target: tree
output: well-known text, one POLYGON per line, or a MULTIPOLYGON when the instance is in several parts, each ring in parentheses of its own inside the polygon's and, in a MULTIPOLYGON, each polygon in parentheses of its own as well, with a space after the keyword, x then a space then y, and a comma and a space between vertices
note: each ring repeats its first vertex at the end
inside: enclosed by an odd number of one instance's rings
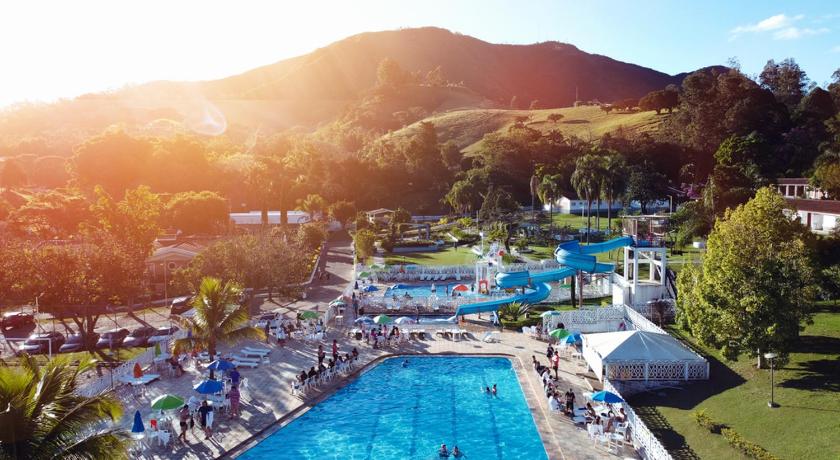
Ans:
POLYGON ((600 162, 599 158, 591 154, 587 154, 577 159, 575 166, 575 170, 571 177, 571 183, 579 197, 584 198, 587 203, 587 242, 589 242, 589 235, 591 232, 591 205, 596 196, 600 196, 600 184, 601 180, 600 173, 600 162))
POLYGON ((400 66, 396 61, 390 58, 384 58, 379 64, 377 70, 377 82, 380 87, 384 87, 397 88, 406 84, 409 79, 408 75, 400 66))
POLYGON ((190 330, 191 334, 187 337, 175 340, 172 345, 172 353, 188 353, 197 349, 206 349, 210 356, 215 356, 218 343, 235 344, 243 340, 264 340, 265 336, 263 331, 258 328, 248 325, 249 315, 247 303, 239 303, 241 288, 235 283, 230 281, 224 282, 217 278, 205 277, 201 282, 199 289, 191 305, 195 310, 195 316, 187 318, 176 317, 182 325, 190 330))
POLYGON ((767 63, 759 76, 759 82, 761 86, 770 90, 780 102, 784 103, 791 111, 798 106, 805 93, 805 89, 808 85, 809 80, 806 74, 792 58, 788 58, 778 63, 771 59, 767 63))
POLYGON ((185 235, 206 234, 214 235, 225 231, 229 220, 229 208, 227 200, 215 192, 207 191, 200 192, 184 192, 174 195, 166 204, 165 212, 168 224, 178 229, 185 235))
POLYGON ((603 172, 604 176, 603 181, 603 188, 608 204, 608 229, 612 230, 611 221, 612 211, 612 205, 615 200, 624 194, 627 186, 627 165, 623 156, 614 152, 604 157, 603 172))
POLYGON ((2 171, 0 171, 0 186, 10 189, 25 186, 28 181, 27 176, 16 160, 7 159, 2 164, 2 171))
POLYGON ((71 167, 74 177, 80 186, 87 189, 91 189, 98 185, 103 187, 109 194, 119 196, 127 189, 136 187, 142 183, 144 178, 148 177, 149 166, 152 158, 152 145, 148 140, 133 137, 123 131, 110 131, 98 136, 92 137, 77 147, 71 162, 71 167))
POLYGON ((652 201, 659 200, 662 196, 664 187, 666 183, 666 179, 664 175, 657 171, 651 163, 645 161, 642 164, 631 166, 627 184, 627 198, 632 201, 639 201, 642 213, 647 215, 647 204, 652 201))
POLYGON ((549 231, 551 236, 553 236, 553 207, 555 203, 562 195, 562 182, 563 176, 559 174, 554 175, 548 175, 544 176, 538 185, 538 194, 541 202, 549 204, 549 231))
POLYGON ((340 224, 343 228, 356 213, 356 208, 354 203, 344 200, 340 200, 329 206, 329 215, 340 224))
POLYGON ((356 232, 354 236, 354 245, 357 258, 362 261, 374 255, 375 251, 375 244, 376 236, 370 229, 363 229, 356 232))
POLYGON ((440 149, 443 163, 448 169, 455 171, 460 169, 462 157, 461 149, 458 146, 452 139, 443 143, 440 149))
POLYGON ((18 233, 28 235, 33 235, 44 239, 67 238, 78 233, 80 224, 90 218, 90 204, 78 190, 51 190, 45 192, 37 193, 29 197, 25 204, 10 213, 8 220, 11 228, 18 233))
POLYGON ((836 199, 840 196, 840 152, 827 152, 817 158, 813 175, 811 177, 810 181, 812 185, 819 188, 833 198, 836 199))
POLYGON ((722 349, 725 356, 734 359, 741 353, 758 356, 767 351, 778 352, 784 359, 795 345, 803 325, 811 316, 814 273, 806 244, 809 234, 802 224, 788 217, 789 210, 783 197, 769 187, 760 189, 752 200, 734 210, 728 211, 723 219, 717 221, 708 239, 707 250, 700 266, 687 266, 679 273, 678 282, 679 322, 702 342, 722 349))
POLYGON ((485 195, 478 216, 481 221, 488 222, 492 222, 497 220, 503 215, 517 211, 519 207, 518 203, 514 200, 510 193, 503 189, 492 186, 490 186, 485 195))
POLYGON ((71 365, 67 357, 55 357, 42 367, 35 360, 24 353, 20 358, 18 367, 0 366, 0 404, 4 409, 0 413, 0 459, 42 459, 65 458, 91 459, 104 458, 127 459, 130 442, 126 432, 116 425, 122 417, 121 403, 109 392, 90 397, 80 396, 78 392, 81 374, 91 369, 93 363, 89 361, 82 362, 77 366, 71 365))
POLYGON ((556 113, 552 113, 547 116, 547 120, 551 122, 556 124, 557 123, 564 118, 564 115, 560 113, 554 112, 556 113))
POLYGON ((326 239, 327 233, 322 223, 316 222, 311 222, 301 225, 298 229, 296 237, 300 246, 311 251, 318 248, 326 239))
POLYGON ((298 200, 298 204, 302 210, 308 213, 312 220, 320 220, 323 218, 323 214, 327 207, 326 200, 318 194, 308 194, 305 198, 298 200))

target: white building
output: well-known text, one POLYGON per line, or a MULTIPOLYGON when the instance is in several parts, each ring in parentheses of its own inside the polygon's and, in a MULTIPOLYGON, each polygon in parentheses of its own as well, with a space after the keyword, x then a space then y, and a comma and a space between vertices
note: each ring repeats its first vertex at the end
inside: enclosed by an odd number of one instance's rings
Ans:
MULTIPOLYGON (((563 196, 555 201, 553 211, 560 214, 572 214, 585 215, 587 211, 587 201, 578 197, 571 197, 563 196)), ((592 214, 600 212, 605 214, 609 208, 612 212, 617 212, 625 208, 624 203, 620 200, 615 200, 611 202, 601 199, 600 206, 596 200, 591 203, 592 214)), ((647 203, 647 211, 651 212, 655 210, 668 210, 670 201, 664 200, 652 202, 647 203)), ((628 207, 632 210, 637 210, 641 209, 641 204, 637 201, 631 201, 628 207)), ((543 204, 544 211, 549 211, 549 204, 543 204)))
POLYGON ((787 202, 796 210, 796 215, 814 234, 828 234, 836 230, 840 224, 840 200, 828 200, 825 192, 810 185, 807 178, 779 178, 776 185, 777 190, 785 197, 787 202))

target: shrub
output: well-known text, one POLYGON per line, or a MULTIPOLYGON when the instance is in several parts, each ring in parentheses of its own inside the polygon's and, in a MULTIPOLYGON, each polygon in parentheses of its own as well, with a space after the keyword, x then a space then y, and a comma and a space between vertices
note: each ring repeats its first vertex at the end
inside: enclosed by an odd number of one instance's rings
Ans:
POLYGON ((692 415, 696 422, 702 427, 713 433, 718 434, 721 432, 722 425, 713 420, 706 412, 705 410, 701 410, 697 411, 693 411, 692 415))
POLYGON ((737 449, 749 457, 759 460, 780 460, 775 456, 762 447, 745 439, 733 429, 729 428, 724 428, 720 431, 724 437, 731 446, 737 449))

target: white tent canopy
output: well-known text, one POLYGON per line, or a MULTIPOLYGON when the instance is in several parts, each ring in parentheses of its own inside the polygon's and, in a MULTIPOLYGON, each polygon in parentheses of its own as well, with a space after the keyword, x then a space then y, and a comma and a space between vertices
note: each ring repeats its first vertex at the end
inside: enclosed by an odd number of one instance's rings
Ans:
POLYGON ((599 379, 622 380, 684 380, 708 378, 708 366, 707 361, 686 347, 670 335, 636 330, 627 331, 587 334, 583 334, 583 356, 599 379))

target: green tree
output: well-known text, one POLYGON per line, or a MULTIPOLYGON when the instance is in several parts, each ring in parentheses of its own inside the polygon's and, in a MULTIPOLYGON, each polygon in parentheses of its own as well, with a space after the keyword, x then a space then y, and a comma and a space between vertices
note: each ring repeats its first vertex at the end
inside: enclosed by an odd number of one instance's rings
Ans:
POLYGON ((562 185, 563 176, 559 174, 543 176, 538 185, 538 194, 541 202, 549 204, 549 232, 553 237, 553 207, 555 203, 562 195, 563 186, 562 185))
POLYGON ((312 220, 322 220, 324 212, 327 210, 326 200, 318 194, 308 194, 305 198, 298 200, 298 204, 301 209, 302 210, 308 213, 312 220))
POLYGON ((357 231, 354 236, 354 246, 357 257, 361 262, 374 255, 376 236, 370 229, 363 229, 357 231))
POLYGON ((440 150, 443 163, 449 170, 456 171, 460 169, 461 165, 462 156, 461 150, 453 140, 449 140, 442 144, 440 150))
POLYGON ((2 164, 2 169, 0 172, 0 186, 10 189, 25 186, 28 181, 27 175, 16 160, 6 159, 2 164))
POLYGON ((734 210, 727 211, 725 218, 717 221, 709 237, 702 265, 685 267, 678 277, 679 322, 705 344, 721 348, 726 357, 735 358, 741 353, 760 357, 762 353, 772 350, 785 357, 795 345, 804 323, 810 319, 814 290, 813 284, 814 274, 806 241, 809 235, 805 226, 787 216, 788 208, 783 197, 770 188, 761 188, 752 200, 734 210))
POLYGON ((507 214, 513 213, 519 209, 519 204, 513 198, 510 193, 503 189, 494 186, 490 186, 486 193, 478 215, 479 219, 484 222, 495 222, 507 214))
POLYGON ((571 177, 571 183, 578 196, 585 199, 587 203, 587 243, 589 240, 589 235, 591 231, 591 211, 592 203, 596 197, 600 196, 601 170, 601 162, 597 156, 591 154, 587 154, 577 159, 575 166, 575 170, 571 177))
POLYGON ((346 200, 340 200, 329 206, 329 215, 343 227, 356 215, 356 208, 354 203, 346 200))
POLYGON ((613 202, 623 195, 627 187, 627 163, 623 156, 615 152, 613 152, 604 157, 603 172, 604 176, 603 181, 603 188, 608 204, 607 216, 608 220, 608 229, 612 230, 611 222, 612 214, 612 206, 613 202))
POLYGON ((247 339, 260 340, 265 339, 264 332, 258 328, 248 325, 249 315, 247 303, 239 304, 241 289, 236 283, 228 281, 224 282, 217 278, 205 277, 202 281, 191 306, 195 309, 195 315, 189 318, 177 317, 179 322, 186 328, 192 331, 188 337, 175 340, 172 345, 172 353, 188 353, 195 349, 206 349, 211 356, 215 355, 218 343, 234 344, 247 339))
POLYGON ((840 198, 840 152, 827 152, 816 159, 814 171, 810 179, 811 184, 819 188, 831 197, 835 199, 840 198))
POLYGON ((778 63, 771 59, 766 64, 759 76, 759 81, 762 86, 772 91, 778 100, 788 106, 791 111, 798 106, 805 93, 805 88, 808 86, 809 80, 806 74, 792 58, 788 58, 778 63))
POLYGON ((68 359, 63 357, 51 359, 44 367, 40 367, 35 359, 23 354, 18 367, 0 367, 0 404, 4 409, 0 413, 0 459, 52 459, 56 458, 97 459, 102 458, 127 459, 130 442, 126 432, 116 425, 122 416, 122 408, 118 400, 109 393, 88 397, 78 395, 80 375, 92 368, 92 362, 83 362, 78 365, 71 365, 68 359))
POLYGON ((200 192, 184 192, 176 194, 166 203, 165 213, 168 224, 178 229, 185 235, 204 234, 216 235, 225 231, 229 220, 229 206, 227 200, 215 192, 207 191, 200 192))
POLYGON ((556 113, 552 113, 547 116, 547 120, 551 122, 556 124, 557 123, 564 118, 564 115, 560 113, 554 112, 556 113))
POLYGON ((385 87, 397 88, 406 84, 409 79, 408 75, 396 61, 390 58, 384 58, 379 64, 377 70, 377 74, 378 86, 385 87))
POLYGON ((648 162, 642 164, 631 166, 627 184, 627 196, 628 200, 634 200, 639 202, 643 214, 647 214, 647 204, 661 198, 663 194, 663 190, 666 184, 666 180, 665 176, 655 169, 654 165, 648 162))
POLYGON ((316 222, 310 222, 302 225, 298 228, 296 237, 300 246, 311 251, 318 248, 326 239, 327 235, 327 232, 322 223, 316 222))
POLYGON ((140 185, 148 175, 149 167, 152 157, 153 146, 148 140, 133 137, 122 130, 109 131, 101 135, 90 138, 75 149, 71 165, 74 176, 80 186, 88 190, 98 185, 102 187, 111 195, 122 195, 125 190, 140 185))
POLYGON ((52 190, 31 195, 24 204, 10 213, 8 219, 11 229, 19 234, 32 235, 45 239, 62 238, 67 238, 78 233, 80 225, 90 218, 90 205, 83 195, 77 190, 52 190))

